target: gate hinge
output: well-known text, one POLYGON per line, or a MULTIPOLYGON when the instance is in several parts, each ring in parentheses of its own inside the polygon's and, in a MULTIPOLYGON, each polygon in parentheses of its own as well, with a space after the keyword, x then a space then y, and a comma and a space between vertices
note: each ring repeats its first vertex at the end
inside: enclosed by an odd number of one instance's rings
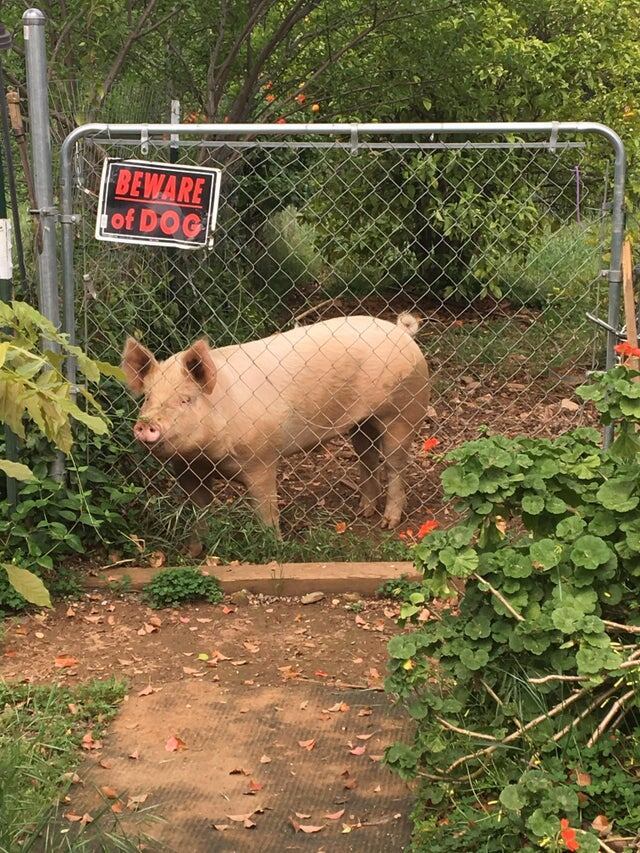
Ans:
POLYGON ((59 214, 58 220, 60 224, 78 224, 81 219, 81 214, 71 213, 73 214, 59 214))
POLYGON ((613 283, 618 283, 622 282, 623 278, 621 270, 604 269, 600 271, 600 276, 607 279, 613 283))
POLYGON ((28 212, 32 215, 41 217, 42 218, 54 218, 58 216, 58 210, 56 206, 45 208, 30 208, 28 212))

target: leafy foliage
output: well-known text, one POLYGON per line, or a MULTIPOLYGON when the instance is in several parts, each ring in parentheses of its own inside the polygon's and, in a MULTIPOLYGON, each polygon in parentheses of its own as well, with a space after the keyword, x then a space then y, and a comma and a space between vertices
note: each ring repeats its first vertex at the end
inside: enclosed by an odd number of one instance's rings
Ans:
MULTIPOLYGON (((639 373, 619 366, 578 391, 583 398, 595 400, 604 420, 619 424, 619 438, 608 451, 601 450, 597 431, 581 428, 553 440, 489 437, 468 443, 447 455, 450 464, 441 477, 446 497, 454 498, 464 520, 449 529, 427 535, 414 549, 416 566, 425 574, 420 590, 411 592, 401 608, 401 621, 411 624, 426 601, 435 596, 451 596, 465 584, 457 610, 444 610, 441 617, 389 641, 390 673, 386 688, 400 697, 419 726, 414 745, 389 749, 386 761, 407 777, 426 770, 431 782, 423 797, 441 809, 474 778, 500 800, 494 816, 476 836, 485 840, 499 824, 502 847, 488 845, 478 849, 564 849, 562 818, 576 831, 580 850, 598 850, 594 832, 582 832, 581 819, 595 817, 591 800, 579 799, 565 766, 563 779, 558 779, 562 750, 580 750, 576 765, 611 747, 612 725, 622 725, 632 740, 640 734, 637 706, 640 647, 632 641, 640 632, 640 526, 637 509, 640 502, 640 458, 634 443, 640 415, 624 403, 635 398, 639 373)), ((620 826, 633 830, 640 808, 637 794, 615 816, 620 826)), ((456 830, 470 826, 457 815, 456 830)))
POLYGON ((212 603, 217 603, 222 600, 223 594, 217 578, 203 574, 200 570, 192 567, 165 569, 159 572, 145 588, 144 596, 153 608, 174 607, 190 601, 202 600, 212 603))

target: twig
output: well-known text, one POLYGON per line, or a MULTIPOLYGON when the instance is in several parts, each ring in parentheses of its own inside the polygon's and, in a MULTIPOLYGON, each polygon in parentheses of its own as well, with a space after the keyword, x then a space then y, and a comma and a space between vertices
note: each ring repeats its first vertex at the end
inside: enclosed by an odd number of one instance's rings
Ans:
POLYGON ((525 733, 546 720, 555 716, 581 698, 588 692, 588 688, 583 688, 580 690, 576 691, 549 711, 539 716, 525 725, 519 730, 512 733, 494 745, 485 748, 468 755, 463 756, 457 760, 447 768, 446 773, 451 773, 451 771, 462 764, 481 756, 491 754, 501 746, 506 745, 518 739, 525 733))
POLYGON ((588 676, 572 676, 555 674, 551 674, 546 676, 537 678, 529 678, 528 681, 531 684, 543 684, 552 681, 573 682, 578 681, 583 681, 587 680, 588 676))
POLYGON ((609 724, 623 706, 626 701, 634 696, 636 691, 633 689, 628 691, 613 703, 610 709, 593 733, 587 743, 587 747, 589 748, 595 745, 601 736, 606 730, 609 724))
POLYGON ((472 576, 481 583, 485 585, 490 593, 495 596, 512 615, 517 621, 524 622, 525 620, 523 616, 515 610, 499 591, 494 588, 486 579, 474 572, 472 576))
POLYGON ((339 299, 334 298, 330 298, 323 301, 316 305, 309 308, 303 312, 293 317, 294 325, 297 325, 302 319, 328 305, 334 305, 338 308, 341 303, 339 299))
POLYGON ((566 735, 596 708, 602 704, 606 699, 616 691, 616 686, 614 686, 598 696, 594 701, 575 718, 562 729, 553 736, 552 740, 555 742, 559 741, 566 735))
POLYGON ((602 850, 606 852, 604 853, 616 853, 616 851, 605 843, 602 839, 598 838, 597 840, 600 848, 602 850))
POLYGON ((640 634, 640 626, 627 625, 606 620, 603 620, 604 626, 622 631, 626 633, 636 634, 640 634))
POLYGON ((445 728, 456 733, 464 735, 469 737, 496 742, 497 738, 493 736, 461 728, 456 726, 440 716, 436 716, 436 720, 445 728))

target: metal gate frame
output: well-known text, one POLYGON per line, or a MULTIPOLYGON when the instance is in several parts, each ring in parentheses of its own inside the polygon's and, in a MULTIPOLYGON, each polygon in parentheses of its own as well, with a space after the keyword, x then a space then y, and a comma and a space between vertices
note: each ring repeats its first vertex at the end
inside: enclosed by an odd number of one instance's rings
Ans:
MULTIPOLYGON (((610 143, 615 154, 611 211, 612 234, 609 269, 600 272, 608 280, 608 322, 606 356, 606 368, 615 365, 615 345, 619 341, 615 330, 619 327, 622 276, 621 265, 625 220, 624 203, 626 160, 623 140, 612 128, 597 122, 492 122, 460 123, 346 123, 230 124, 87 124, 75 128, 63 142, 60 153, 61 173, 61 210, 63 297, 63 330, 75 344, 76 321, 75 314, 74 229, 78 219, 73 210, 73 158, 76 144, 83 139, 107 142, 140 140, 142 146, 154 139, 161 141, 181 136, 206 138, 209 144, 221 138, 249 136, 270 136, 280 140, 296 136, 344 137, 351 148, 355 151, 363 135, 414 136, 430 138, 446 135, 469 137, 482 134, 504 137, 513 134, 520 134, 547 137, 547 141, 539 144, 553 152, 559 144, 558 137, 562 135, 590 134, 602 137, 610 143)), ((68 380, 75 382, 75 364, 69 359, 66 367, 68 380)), ((605 435, 605 443, 610 439, 610 435, 605 435)))

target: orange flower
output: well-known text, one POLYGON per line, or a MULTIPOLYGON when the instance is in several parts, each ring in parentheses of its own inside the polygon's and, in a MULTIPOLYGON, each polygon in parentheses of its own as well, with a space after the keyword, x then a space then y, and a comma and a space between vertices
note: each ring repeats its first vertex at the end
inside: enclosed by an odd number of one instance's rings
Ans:
POLYGON ((434 437, 430 437, 424 440, 423 447, 423 452, 429 452, 437 447, 440 443, 439 439, 434 437))
POLYGON ((570 827, 568 819, 564 818, 560 821, 561 829, 560 833, 566 849, 570 851, 578 851, 580 847, 576 837, 576 830, 570 827))
POLYGON ((281 124, 283 124, 287 122, 286 118, 282 117, 281 117, 276 120, 276 123, 281 124))
POLYGON ((303 105, 306 101, 306 95, 303 93, 299 93, 299 94, 295 96, 295 100, 298 104, 303 105))
POLYGON ((265 101, 268 103, 272 103, 276 100, 276 96, 274 94, 270 93, 265 96, 265 101))
POLYGON ((420 540, 430 533, 437 529, 440 526, 438 521, 434 519, 431 519, 422 524, 417 533, 417 539, 420 540))
POLYGON ((337 522, 335 526, 336 532, 339 534, 343 534, 347 529, 347 523, 343 521, 339 522, 337 522))
POLYGON ((626 341, 615 346, 615 352, 621 355, 628 357, 640 357, 640 348, 632 346, 628 341, 626 341))
POLYGON ((317 113, 320 111, 320 104, 318 103, 314 103, 311 107, 312 112, 317 113))

